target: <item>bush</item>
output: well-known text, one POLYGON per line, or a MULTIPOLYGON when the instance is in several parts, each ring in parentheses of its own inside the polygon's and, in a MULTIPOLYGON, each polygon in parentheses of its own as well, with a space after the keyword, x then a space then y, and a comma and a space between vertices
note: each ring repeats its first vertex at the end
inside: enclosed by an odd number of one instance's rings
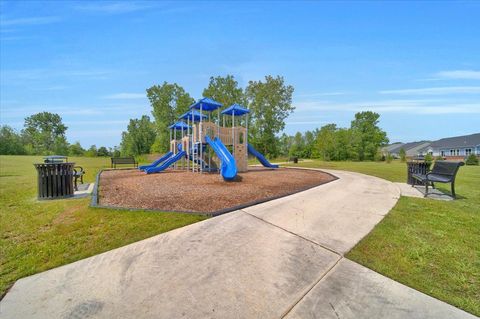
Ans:
POLYGON ((400 155, 401 162, 406 162, 406 152, 402 147, 399 152, 399 157, 400 155))
POLYGON ((426 163, 431 164, 433 161, 433 156, 431 154, 427 154, 426 156, 425 154, 424 160, 426 163))
POLYGON ((387 163, 391 163, 392 159, 393 161, 393 157, 389 152, 386 157, 386 161, 387 163))
POLYGON ((479 165, 479 160, 477 156, 473 154, 470 154, 467 158, 465 162, 467 166, 468 165, 479 165))

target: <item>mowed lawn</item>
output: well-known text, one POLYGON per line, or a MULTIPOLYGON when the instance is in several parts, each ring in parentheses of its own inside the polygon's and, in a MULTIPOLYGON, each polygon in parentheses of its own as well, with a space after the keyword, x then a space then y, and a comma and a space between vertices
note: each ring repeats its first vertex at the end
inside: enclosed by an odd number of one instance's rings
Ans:
MULTIPOLYGON (((456 189, 458 200, 448 202, 429 199, 401 197, 394 209, 357 245, 347 254, 348 258, 406 285, 472 313, 480 317, 480 166, 462 166, 457 176, 456 189)), ((301 163, 297 166, 348 170, 368 174, 396 182, 406 182, 406 164, 395 161, 391 163, 361 162, 324 162, 315 160, 301 163)), ((437 184, 441 190, 449 190, 449 184, 437 184)))
MULTIPOLYGON (((0 156, 0 297, 17 279, 84 258, 202 220, 205 217, 183 214, 112 210, 93 208, 89 208, 90 198, 47 201, 37 201, 36 196, 36 171, 32 163, 43 161, 41 157, 27 156, 0 156)), ((87 172, 85 182, 93 182, 99 169, 110 165, 110 158, 73 158, 68 159, 82 166, 87 172)))

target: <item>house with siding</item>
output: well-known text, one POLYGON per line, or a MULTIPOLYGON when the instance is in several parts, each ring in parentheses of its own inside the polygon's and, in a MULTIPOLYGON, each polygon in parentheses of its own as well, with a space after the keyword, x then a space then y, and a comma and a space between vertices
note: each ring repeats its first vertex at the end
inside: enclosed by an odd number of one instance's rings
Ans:
POLYGON ((474 154, 480 157, 480 132, 475 134, 460 136, 445 138, 439 140, 431 143, 426 149, 426 153, 432 154, 434 156, 441 156, 447 159, 463 159, 471 154, 474 154))
POLYGON ((417 141, 419 142, 401 143, 397 143, 389 145, 383 148, 382 150, 385 156, 388 153, 394 157, 397 158, 401 157, 400 156, 400 149, 404 149, 407 157, 412 157, 420 155, 425 155, 420 153, 421 150, 425 150, 431 143, 430 141, 417 141))

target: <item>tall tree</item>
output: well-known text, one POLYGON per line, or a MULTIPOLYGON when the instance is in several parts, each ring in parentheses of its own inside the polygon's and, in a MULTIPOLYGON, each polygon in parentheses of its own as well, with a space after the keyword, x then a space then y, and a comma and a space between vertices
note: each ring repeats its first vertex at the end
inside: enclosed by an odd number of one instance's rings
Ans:
MULTIPOLYGON (((233 75, 228 75, 224 77, 220 76, 214 77, 210 77, 209 83, 208 87, 203 90, 203 96, 211 98, 221 103, 226 107, 227 107, 235 103, 246 106, 245 96, 242 88, 240 88, 238 83, 235 79, 233 75)), ((212 114, 213 119, 216 119, 216 114, 214 111, 212 114)), ((226 120, 230 120, 229 118, 226 120)))
POLYGON ((289 155, 292 156, 300 157, 304 157, 305 147, 305 141, 303 136, 301 132, 297 132, 294 136, 292 145, 290 149, 289 155))
POLYGON ((246 97, 251 113, 251 123, 249 127, 249 140, 259 149, 265 154, 272 156, 278 156, 278 151, 276 135, 285 128, 285 119, 296 109, 292 105, 292 96, 294 89, 291 85, 285 85, 284 78, 279 76, 275 77, 270 76, 266 76, 264 82, 260 81, 250 81, 245 92, 246 97))
POLYGON ((155 130, 153 124, 148 116, 144 115, 139 119, 131 119, 127 128, 127 131, 123 132, 122 135, 121 150, 122 154, 130 156, 144 154, 149 153, 153 144, 155 140, 155 130))
POLYGON ((364 112, 355 113, 355 118, 351 123, 352 137, 354 138, 353 143, 355 151, 357 154, 357 159, 361 161, 365 160, 374 160, 374 159, 379 147, 384 144, 388 143, 387 133, 378 127, 380 114, 370 111, 366 111, 364 112))
POLYGON ((336 159, 336 152, 337 142, 336 140, 337 128, 336 124, 329 124, 322 126, 318 132, 316 139, 316 148, 320 158, 325 161, 334 160, 336 159))
POLYGON ((111 156, 111 152, 104 146, 102 146, 98 148, 97 152, 97 156, 103 157, 107 157, 111 156))
POLYGON ((85 152, 85 151, 81 145, 80 142, 77 141, 69 146, 69 155, 72 156, 83 156, 85 152))
POLYGON ((180 115, 188 110, 188 107, 195 101, 182 87, 175 83, 172 84, 165 82, 161 85, 155 85, 147 89, 147 96, 153 108, 152 113, 155 119, 156 137, 155 143, 152 147, 152 151, 157 152, 166 152, 169 148, 169 135, 168 126, 175 122, 180 115))
POLYGON ((26 153, 25 149, 23 145, 21 135, 17 133, 14 129, 6 125, 0 126, 0 154, 5 155, 21 155, 26 153))
POLYGON ((57 114, 46 112, 41 112, 26 118, 25 119, 23 134, 26 142, 35 154, 49 154, 53 153, 66 154, 68 151, 68 144, 65 137, 65 133, 67 128, 62 122, 61 117, 57 114))

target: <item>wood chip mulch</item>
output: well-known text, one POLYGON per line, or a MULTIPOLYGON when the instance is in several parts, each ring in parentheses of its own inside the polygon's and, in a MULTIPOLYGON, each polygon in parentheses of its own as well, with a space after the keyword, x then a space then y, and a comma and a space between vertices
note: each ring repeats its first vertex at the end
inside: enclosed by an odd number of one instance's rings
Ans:
POLYGON ((230 182, 224 181, 219 174, 207 173, 196 173, 170 170, 155 174, 149 174, 136 170, 113 170, 101 172, 99 192, 100 205, 130 208, 151 209, 169 211, 211 213, 249 203, 263 200, 273 197, 279 197, 328 182, 334 179, 331 175, 318 171, 294 169, 279 169, 273 170, 258 168, 249 168, 249 172, 239 173, 236 181, 230 182))

